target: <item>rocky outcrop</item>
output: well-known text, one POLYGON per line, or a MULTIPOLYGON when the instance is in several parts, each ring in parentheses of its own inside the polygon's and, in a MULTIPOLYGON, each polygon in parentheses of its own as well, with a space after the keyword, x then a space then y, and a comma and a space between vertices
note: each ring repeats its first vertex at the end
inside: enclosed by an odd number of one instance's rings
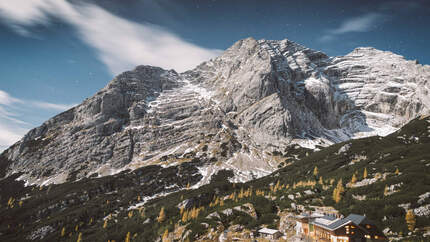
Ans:
POLYGON ((368 48, 358 48, 346 56, 331 57, 288 40, 274 41, 248 38, 237 42, 217 58, 203 63, 194 69, 180 74, 174 71, 148 66, 139 66, 116 77, 104 88, 81 104, 47 121, 39 127, 32 130, 20 141, 3 153, 0 174, 24 173, 20 179, 39 184, 59 183, 91 176, 103 176, 148 165, 174 166, 197 159, 203 178, 199 185, 207 183, 211 175, 222 169, 232 169, 236 176, 241 176, 241 181, 267 174, 279 166, 267 151, 281 151, 291 144, 299 144, 303 146, 327 145, 357 137, 388 134, 420 114, 428 111, 430 106, 429 88, 430 68, 389 52, 368 48))

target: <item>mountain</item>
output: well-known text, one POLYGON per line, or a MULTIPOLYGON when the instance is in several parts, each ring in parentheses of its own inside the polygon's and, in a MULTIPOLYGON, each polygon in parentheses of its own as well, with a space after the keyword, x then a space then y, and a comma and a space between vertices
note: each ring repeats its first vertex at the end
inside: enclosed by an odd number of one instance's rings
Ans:
POLYGON ((210 177, 219 170, 228 169, 234 172, 233 180, 242 182, 269 174, 278 168, 283 159, 284 150, 296 145, 317 150, 335 143, 361 137, 389 134, 419 115, 428 111, 430 106, 430 66, 419 64, 392 53, 371 48, 357 48, 346 56, 331 57, 288 40, 277 41, 248 38, 237 42, 219 57, 203 63, 192 70, 182 73, 149 66, 139 66, 116 77, 104 88, 81 104, 52 118, 30 132, 1 155, 0 177, 6 177, 19 173, 18 179, 30 184, 49 185, 79 180, 88 177, 102 177, 151 165, 159 165, 164 168, 179 169, 184 163, 192 162, 200 178, 190 184, 196 187, 210 183, 210 177))
POLYGON ((180 165, 163 168, 157 164, 98 178, 84 178, 78 181, 44 186, 25 186, 24 182, 15 180, 22 174, 14 174, 0 181, 0 241, 77 241, 79 236, 84 241, 122 241, 128 237, 133 241, 161 241, 162 235, 180 241, 218 241, 219 237, 249 238, 250 234, 262 227, 279 228, 289 236, 295 234, 293 216, 300 207, 310 210, 323 207, 337 210, 346 215, 350 213, 365 214, 393 241, 428 241, 430 222, 430 153, 426 151, 430 146, 430 116, 420 116, 386 137, 375 136, 347 141, 314 151, 298 146, 286 148, 282 157, 284 167, 267 176, 244 183, 232 183, 228 180, 235 174, 230 170, 222 170, 211 176, 210 183, 195 189, 186 186, 197 182, 202 178, 196 167, 198 162, 185 162, 180 165), (416 223, 414 233, 410 234, 405 219, 406 210, 414 211, 416 223), (333 193, 340 182, 344 188, 338 203, 333 200, 333 193), (183 188, 178 192, 177 187, 183 188))

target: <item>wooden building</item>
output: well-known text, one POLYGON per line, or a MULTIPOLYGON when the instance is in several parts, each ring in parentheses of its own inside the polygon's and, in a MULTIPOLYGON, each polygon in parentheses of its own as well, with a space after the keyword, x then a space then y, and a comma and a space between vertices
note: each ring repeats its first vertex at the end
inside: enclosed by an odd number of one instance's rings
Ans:
POLYGON ((300 234, 318 241, 337 242, 361 242, 370 241, 387 240, 386 236, 377 228, 375 224, 364 216, 354 214, 350 214, 347 218, 340 218, 332 216, 298 216, 296 223, 296 231, 300 236, 300 234))

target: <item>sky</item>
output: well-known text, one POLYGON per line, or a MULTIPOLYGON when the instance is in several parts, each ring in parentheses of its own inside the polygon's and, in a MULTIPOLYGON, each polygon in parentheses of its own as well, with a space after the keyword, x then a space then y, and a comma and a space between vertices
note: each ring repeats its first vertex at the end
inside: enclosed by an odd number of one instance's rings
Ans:
POLYGON ((288 39, 313 49, 320 50, 331 56, 344 55, 361 46, 369 46, 403 55, 407 59, 416 59, 423 64, 430 64, 430 33, 428 25, 430 21, 430 1, 417 1, 315 0, 278 1, 266 0, 77 0, 14 0, 0 2, 0 112, 0 151, 15 143, 30 129, 38 126, 51 117, 76 105, 102 88, 115 76, 122 72, 143 64, 158 66, 180 72, 191 69, 200 63, 215 57, 238 40, 249 37, 257 39, 288 39))

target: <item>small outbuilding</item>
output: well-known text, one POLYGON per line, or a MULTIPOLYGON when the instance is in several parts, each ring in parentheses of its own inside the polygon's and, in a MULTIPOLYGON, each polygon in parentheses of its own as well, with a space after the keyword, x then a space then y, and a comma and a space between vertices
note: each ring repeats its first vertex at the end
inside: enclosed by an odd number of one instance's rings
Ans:
POLYGON ((275 240, 281 238, 283 234, 278 230, 271 229, 265 228, 261 228, 263 229, 258 230, 259 236, 263 238, 265 238, 271 240, 275 240))

